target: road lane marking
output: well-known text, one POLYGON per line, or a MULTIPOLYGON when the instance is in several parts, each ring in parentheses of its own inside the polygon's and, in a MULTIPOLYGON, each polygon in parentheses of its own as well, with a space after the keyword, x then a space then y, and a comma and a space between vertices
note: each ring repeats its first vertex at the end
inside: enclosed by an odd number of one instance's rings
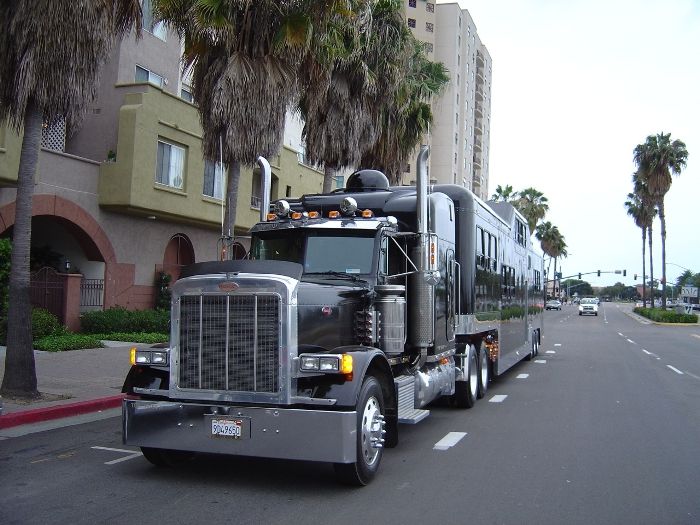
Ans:
POLYGON ((144 455, 139 451, 111 448, 107 447, 93 446, 92 449, 98 450, 102 450, 114 452, 124 453, 128 454, 127 456, 106 462, 103 464, 107 465, 111 465, 115 464, 135 458, 144 455))
POLYGON ((645 349, 642 349, 642 351, 648 355, 652 355, 653 354, 645 349))
POLYGON ((696 334, 689 334, 693 337, 695 337, 700 339, 700 335, 696 334))
POLYGON ((516 376, 517 379, 525 379, 529 377, 529 374, 523 373, 516 376))
POLYGON ((684 373, 676 368, 670 365, 665 365, 669 368, 675 372, 680 375, 684 375, 684 373))
POLYGON ((556 343, 555 345, 554 343, 554 347, 560 347, 563 345, 560 343, 556 343))
POLYGON ((450 432, 433 446, 433 450, 447 450, 458 443, 462 439, 468 434, 464 432, 450 432))
POLYGON ((541 360, 542 359, 538 360, 535 360, 532 362, 541 364, 545 364, 548 362, 545 360, 541 360))
POLYGON ((546 354, 556 354, 556 351, 550 350, 551 351, 546 351, 546 354))
POLYGON ((500 403, 504 401, 508 396, 506 395, 494 395, 490 400, 489 398, 489 402, 496 403, 500 403))
POLYGON ((618 332, 618 335, 622 337, 625 337, 622 333, 618 332))
POLYGON ((628 338, 627 337, 627 341, 632 344, 636 344, 634 345, 638 344, 632 340, 628 338))

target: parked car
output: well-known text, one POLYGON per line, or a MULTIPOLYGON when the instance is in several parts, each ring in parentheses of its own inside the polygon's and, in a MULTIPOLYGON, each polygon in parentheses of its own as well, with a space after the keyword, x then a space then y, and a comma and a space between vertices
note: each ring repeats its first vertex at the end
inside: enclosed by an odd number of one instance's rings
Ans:
POLYGON ((562 304, 559 300, 550 300, 546 302, 545 307, 546 310, 561 310, 562 304))
POLYGON ((598 298, 582 298, 579 305, 579 315, 598 315, 598 298))

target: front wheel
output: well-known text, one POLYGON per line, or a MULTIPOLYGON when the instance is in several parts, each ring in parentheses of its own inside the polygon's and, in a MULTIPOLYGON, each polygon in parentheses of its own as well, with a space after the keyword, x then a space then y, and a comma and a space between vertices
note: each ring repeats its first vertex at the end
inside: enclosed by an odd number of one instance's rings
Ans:
POLYGON ((472 408, 476 402, 479 388, 479 375, 478 364, 476 354, 476 350, 472 344, 467 347, 466 369, 464 372, 467 377, 467 381, 457 381, 455 384, 455 392, 450 398, 451 405, 458 408, 472 408))
POLYGON ((360 391, 357 406, 357 426, 356 461, 352 463, 338 463, 334 464, 336 475, 341 482, 356 486, 364 486, 370 482, 378 470, 383 451, 385 428, 385 409, 382 391, 378 380, 372 376, 366 376, 360 391))

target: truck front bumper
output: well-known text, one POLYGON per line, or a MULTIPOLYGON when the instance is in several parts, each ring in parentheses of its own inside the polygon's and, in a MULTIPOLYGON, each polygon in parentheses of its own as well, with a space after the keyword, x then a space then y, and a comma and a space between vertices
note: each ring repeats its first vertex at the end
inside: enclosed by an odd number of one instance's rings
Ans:
POLYGON ((238 406, 135 399, 124 399, 122 407, 123 440, 124 444, 142 447, 247 456, 342 463, 356 462, 357 444, 357 413, 353 411, 336 411, 238 406), (220 418, 242 418, 245 422, 245 435, 239 439, 228 437, 212 437, 211 419, 220 418))

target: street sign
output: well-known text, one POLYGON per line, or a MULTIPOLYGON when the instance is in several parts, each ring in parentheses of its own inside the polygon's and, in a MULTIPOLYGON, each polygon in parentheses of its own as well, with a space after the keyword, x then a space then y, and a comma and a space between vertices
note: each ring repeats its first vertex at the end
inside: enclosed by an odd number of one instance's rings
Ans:
POLYGON ((679 294, 683 297, 699 297, 698 293, 699 289, 698 287, 690 286, 685 286, 681 287, 681 294, 679 294))

